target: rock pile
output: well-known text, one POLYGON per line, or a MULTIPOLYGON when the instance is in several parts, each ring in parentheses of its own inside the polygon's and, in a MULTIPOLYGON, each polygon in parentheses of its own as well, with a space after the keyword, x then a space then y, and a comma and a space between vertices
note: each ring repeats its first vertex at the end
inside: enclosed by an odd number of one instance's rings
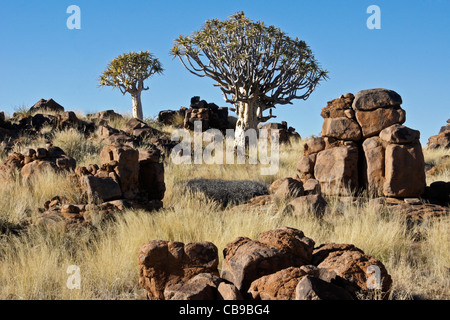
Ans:
POLYGON ((370 89, 360 91, 354 96, 350 93, 328 102, 321 114, 324 119, 321 136, 312 138, 306 142, 303 155, 297 165, 301 180, 305 182, 309 179, 315 179, 320 183, 323 193, 331 195, 345 195, 348 189, 353 190, 367 190, 375 195, 393 197, 417 197, 423 194, 425 187, 424 159, 420 142, 420 132, 401 125, 405 122, 405 112, 400 106, 403 100, 396 92, 385 89, 370 89))
POLYGON ((302 231, 288 227, 284 227, 261 233, 255 240, 244 237, 239 237, 227 245, 223 252, 224 257, 220 278, 217 267, 219 262, 217 246, 209 242, 191 243, 185 244, 178 242, 155 240, 141 246, 138 253, 139 272, 140 278, 139 283, 146 291, 149 299, 162 300, 212 300, 216 299, 231 300, 356 300, 359 293, 367 293, 376 288, 386 296, 392 286, 392 280, 383 264, 377 259, 367 255, 361 250, 350 244, 339 244, 329 243, 315 247, 315 242, 304 235, 302 231))
POLYGON ((191 100, 189 108, 183 107, 176 111, 172 110, 163 110, 158 115, 158 121, 166 125, 176 125, 175 120, 178 116, 184 119, 183 124, 184 129, 194 130, 194 122, 199 120, 202 124, 202 130, 204 131, 210 129, 217 129, 224 131, 229 128, 228 115, 228 107, 219 107, 214 103, 209 103, 204 100, 200 100, 200 96, 193 96, 191 100))
POLYGON ((288 127, 287 122, 285 121, 280 122, 282 123, 267 123, 263 125, 262 125, 260 129, 264 129, 268 130, 268 137, 270 137, 275 134, 279 137, 278 138, 279 143, 289 143, 291 138, 292 139, 301 139, 301 136, 297 133, 293 127, 288 127))
POLYGON ((85 201, 80 204, 70 203, 62 197, 56 197, 46 202, 43 208, 39 209, 41 214, 31 224, 46 225, 50 223, 63 226, 69 229, 78 228, 82 226, 91 226, 93 213, 99 214, 102 220, 111 216, 116 212, 130 208, 151 211, 160 209, 163 205, 162 201, 165 192, 164 173, 164 168, 160 160, 160 150, 151 150, 139 151, 127 145, 113 144, 102 148, 100 155, 101 166, 95 164, 84 167, 76 167, 71 177, 80 190, 85 201))
POLYGON ((11 153, 6 160, 0 163, 0 179, 2 183, 6 183, 15 177, 17 172, 19 173, 23 182, 28 183, 32 178, 46 170, 52 170, 56 172, 63 170, 69 171, 75 169, 76 165, 76 160, 66 155, 63 150, 58 147, 53 146, 49 144, 46 148, 27 149, 21 153, 11 153))
POLYGON ((88 203, 105 202, 115 200, 123 200, 134 201, 147 204, 150 210, 161 208, 165 191, 164 174, 164 167, 160 160, 160 154, 159 150, 153 150, 139 151, 127 145, 113 144, 104 147, 101 151, 100 156, 100 166, 94 165, 90 165, 87 167, 77 167, 75 172, 80 179, 80 184, 88 199, 88 203))
POLYGON ((444 148, 450 148, 450 119, 447 120, 447 125, 443 126, 440 130, 438 135, 433 136, 429 138, 428 143, 427 145, 429 149, 444 148))

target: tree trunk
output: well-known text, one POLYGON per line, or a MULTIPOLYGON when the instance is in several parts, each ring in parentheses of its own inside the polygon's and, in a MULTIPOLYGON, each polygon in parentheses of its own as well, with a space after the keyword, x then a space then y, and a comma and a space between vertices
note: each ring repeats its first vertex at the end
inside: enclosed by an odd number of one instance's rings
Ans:
POLYGON ((138 119, 143 120, 143 113, 141 99, 141 91, 138 91, 131 93, 132 99, 132 109, 133 117, 138 119))
POLYGON ((259 123, 258 117, 257 113, 259 105, 253 101, 248 102, 239 102, 237 108, 238 120, 236 124, 235 135, 235 147, 245 147, 245 131, 249 129, 253 129, 257 130, 257 127, 259 123))

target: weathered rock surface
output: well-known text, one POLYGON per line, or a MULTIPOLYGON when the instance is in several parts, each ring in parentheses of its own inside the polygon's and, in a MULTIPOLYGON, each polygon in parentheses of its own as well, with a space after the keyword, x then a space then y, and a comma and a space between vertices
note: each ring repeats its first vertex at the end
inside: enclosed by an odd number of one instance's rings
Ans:
POLYGON ((358 149, 353 147, 348 147, 344 146, 325 150, 318 153, 314 170, 314 177, 320 182, 322 193, 338 195, 346 193, 346 188, 349 187, 354 189, 358 187, 358 149))
MULTIPOLYGON (((176 296, 171 287, 178 285, 182 286, 197 275, 205 273, 211 273, 218 276, 218 252, 216 246, 210 242, 188 243, 161 241, 155 240, 141 246, 138 253, 138 262, 140 267, 139 271, 140 277, 139 283, 147 292, 149 299, 156 300, 172 299, 176 296)), ((211 289, 209 289, 207 284, 202 284, 198 282, 191 282, 186 288, 181 291, 179 298, 197 299, 200 297, 211 297, 211 289)))
POLYGON ((299 267, 309 263, 312 256, 312 251, 315 243, 298 230, 289 228, 280 228, 260 234, 257 240, 253 240, 241 237, 228 244, 224 251, 224 258, 221 277, 235 284, 240 291, 245 294, 253 281, 261 277, 278 271, 291 266, 299 267))

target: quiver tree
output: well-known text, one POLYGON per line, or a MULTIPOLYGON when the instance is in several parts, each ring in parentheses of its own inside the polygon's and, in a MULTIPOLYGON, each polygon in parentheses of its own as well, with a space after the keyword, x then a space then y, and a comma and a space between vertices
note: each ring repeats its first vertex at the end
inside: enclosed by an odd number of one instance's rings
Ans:
POLYGON ((119 89, 124 96, 128 92, 132 97, 132 112, 134 117, 143 120, 143 113, 141 99, 141 92, 150 88, 144 86, 144 81, 156 73, 160 74, 164 71, 158 59, 153 56, 149 51, 141 51, 139 52, 131 52, 123 54, 117 57, 110 62, 105 70, 99 78, 99 86, 109 86, 119 89))
POLYGON ((294 99, 307 99, 320 81, 327 78, 327 72, 321 69, 314 57, 312 52, 305 42, 298 39, 292 39, 279 29, 273 26, 266 26, 263 21, 254 22, 248 19, 242 11, 231 16, 228 20, 222 21, 216 19, 208 20, 202 28, 191 36, 180 36, 176 41, 171 53, 174 57, 178 57, 185 67, 192 73, 200 77, 211 77, 222 91, 226 102, 234 104, 238 118, 235 135, 237 144, 239 144, 246 129, 256 129, 259 123, 273 118, 272 109, 277 105, 291 104, 294 99), (262 116, 267 109, 270 114, 262 116))

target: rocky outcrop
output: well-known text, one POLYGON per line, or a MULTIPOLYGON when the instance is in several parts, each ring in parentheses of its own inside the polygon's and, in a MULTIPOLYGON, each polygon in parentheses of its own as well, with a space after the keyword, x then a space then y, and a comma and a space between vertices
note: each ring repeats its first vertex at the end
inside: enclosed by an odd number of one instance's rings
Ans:
POLYGON ((139 272, 140 278, 139 283, 146 291, 149 299, 171 300, 209 300, 213 299, 236 300, 240 299, 253 300, 348 300, 357 299, 361 293, 366 295, 376 289, 385 298, 392 285, 392 280, 383 264, 377 259, 366 254, 361 250, 350 244, 324 244, 315 248, 315 242, 304 235, 301 230, 284 227, 261 233, 256 240, 241 236, 229 243, 223 251, 224 257, 220 278, 217 269, 218 261, 217 248, 210 242, 187 244, 155 240, 143 245, 138 251, 139 272))
POLYGON ((301 136, 297 133, 293 127, 288 127, 287 122, 285 121, 280 122, 282 123, 267 123, 261 126, 260 129, 265 130, 267 130, 267 134, 268 138, 269 139, 273 141, 275 139, 271 136, 276 136, 280 144, 281 143, 290 143, 291 139, 301 139, 301 136))
POLYGON ((3 183, 7 183, 19 173, 23 183, 31 182, 32 178, 39 174, 43 173, 47 170, 51 170, 55 172, 62 171, 67 171, 74 170, 76 166, 76 160, 66 155, 63 150, 58 147, 55 147, 49 144, 46 148, 28 149, 24 150, 23 154, 15 153, 10 154, 7 159, 0 164, 0 179, 3 183))
POLYGON ((46 99, 40 99, 36 104, 31 107, 29 111, 31 112, 48 111, 59 113, 61 113, 65 111, 63 106, 62 106, 56 102, 52 99, 44 100, 46 99))
POLYGON ((443 126, 440 130, 438 135, 433 136, 429 138, 428 143, 427 145, 429 149, 446 148, 446 149, 450 148, 450 119, 447 120, 447 125, 443 126))
POLYGON ((309 179, 315 179, 320 182, 322 193, 330 195, 345 195, 349 192, 368 190, 370 194, 394 197, 420 197, 425 191, 424 159, 420 142, 420 132, 401 125, 406 121, 406 113, 400 106, 402 102, 401 96, 392 90, 382 89, 361 90, 354 96, 350 93, 328 102, 321 114, 324 119, 321 137, 314 137, 308 140, 304 147, 304 152, 297 165, 301 180, 305 182, 309 179))

